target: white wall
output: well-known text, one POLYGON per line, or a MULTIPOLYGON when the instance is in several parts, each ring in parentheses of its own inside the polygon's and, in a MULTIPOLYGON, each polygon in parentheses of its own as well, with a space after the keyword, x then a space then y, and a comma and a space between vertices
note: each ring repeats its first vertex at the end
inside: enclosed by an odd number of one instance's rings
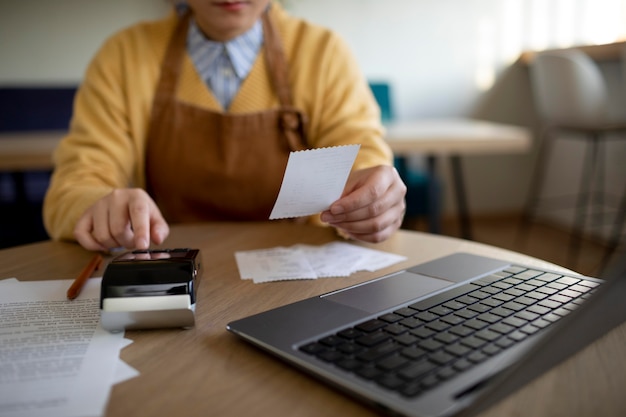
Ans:
MULTIPOLYGON (((389 81, 392 85, 395 114, 399 119, 474 115, 517 124, 532 124, 533 118, 526 68, 509 66, 523 49, 580 43, 583 37, 590 38, 592 32, 598 42, 614 40, 616 30, 625 28, 623 14, 613 12, 603 16, 599 14, 610 7, 597 7, 599 1, 618 7, 624 0, 282 0, 291 13, 336 30, 349 42, 368 79, 389 81), (578 30, 569 24, 574 20, 580 23, 578 30), (600 29, 589 30, 600 21, 600 29), (496 82, 496 88, 486 92, 496 82)), ((164 15, 169 8, 167 0, 22 0, 18 1, 0 0, 0 85, 31 85, 74 84, 79 83, 88 61, 102 41, 115 30, 141 19, 150 19, 164 15)), ((520 210, 522 205, 532 164, 532 154, 523 155, 473 156, 465 159, 470 208, 482 213, 520 210)), ((567 160, 568 149, 561 160, 573 170, 579 162, 573 150, 571 160, 567 160)), ((445 203, 447 212, 453 211, 453 200, 448 186, 445 203)), ((571 177, 565 176, 554 187, 559 189, 572 184, 571 177)), ((622 148, 611 154, 618 164, 626 158, 622 148)), ((621 81, 619 69, 607 68, 615 83, 621 81)), ((626 177, 626 166, 610 175, 620 178, 626 177)), ((615 101, 625 109, 622 95, 615 101)), ((447 167, 444 163, 441 173, 447 176, 447 167)))
POLYGON ((88 62, 104 39, 117 30, 141 19, 150 19, 164 15, 169 9, 169 4, 164 0, 108 0, 104 1, 88 0, 0 0, 0 85, 74 85, 80 82, 88 62))

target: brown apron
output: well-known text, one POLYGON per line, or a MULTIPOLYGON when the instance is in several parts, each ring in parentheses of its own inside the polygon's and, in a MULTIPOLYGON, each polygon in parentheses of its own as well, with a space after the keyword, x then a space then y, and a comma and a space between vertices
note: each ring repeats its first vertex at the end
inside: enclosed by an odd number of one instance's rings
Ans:
POLYGON ((279 99, 280 107, 256 113, 231 114, 212 111, 176 100, 176 89, 182 66, 190 17, 189 13, 180 19, 167 49, 153 105, 146 151, 146 179, 147 189, 168 222, 181 222, 227 220, 267 220, 278 194, 290 151, 305 150, 304 115, 292 106, 291 93, 288 85, 286 61, 278 34, 266 11, 262 18, 264 34, 263 51, 272 85, 279 99))

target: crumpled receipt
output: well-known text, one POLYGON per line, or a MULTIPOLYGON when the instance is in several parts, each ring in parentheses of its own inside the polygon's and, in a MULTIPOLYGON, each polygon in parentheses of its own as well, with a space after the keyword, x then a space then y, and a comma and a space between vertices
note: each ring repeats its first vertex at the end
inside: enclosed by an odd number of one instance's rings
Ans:
POLYGON ((331 277, 344 277, 358 271, 374 271, 408 259, 404 256, 368 248, 345 242, 337 241, 318 246, 301 244, 288 247, 278 247, 274 248, 234 252, 241 279, 249 279, 256 283, 287 280, 313 279, 331 277))

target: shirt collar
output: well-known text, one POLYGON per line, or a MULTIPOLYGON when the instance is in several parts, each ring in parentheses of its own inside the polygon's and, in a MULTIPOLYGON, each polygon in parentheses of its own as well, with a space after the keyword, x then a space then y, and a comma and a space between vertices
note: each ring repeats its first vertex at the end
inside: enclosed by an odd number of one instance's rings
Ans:
POLYGON ((251 29, 239 36, 226 42, 217 42, 207 39, 197 26, 196 22, 192 19, 190 23, 188 38, 188 47, 190 55, 196 59, 204 61, 207 74, 202 74, 209 78, 213 72, 213 65, 217 63, 217 59, 225 50, 229 58, 235 72, 240 79, 244 79, 247 75, 252 67, 260 49, 263 43, 263 33, 261 21, 259 20, 255 23, 251 29))

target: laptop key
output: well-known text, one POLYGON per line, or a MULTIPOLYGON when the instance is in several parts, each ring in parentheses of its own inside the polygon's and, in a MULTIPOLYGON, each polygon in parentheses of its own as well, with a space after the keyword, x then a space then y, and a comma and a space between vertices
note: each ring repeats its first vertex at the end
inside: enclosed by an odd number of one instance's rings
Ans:
POLYGON ((379 377, 383 375, 383 371, 380 370, 372 366, 370 367, 363 367, 359 369, 356 373, 358 375, 366 379, 372 380, 379 377))
POLYGON ((396 323, 395 324, 391 324, 387 326, 383 329, 384 331, 393 335, 400 335, 407 332, 408 328, 400 324, 396 323))
POLYGON ((384 321, 376 319, 372 319, 372 320, 367 321, 356 326, 354 327, 357 329, 366 332, 372 332, 382 328, 386 326, 388 323, 384 321))
POLYGON ((394 390, 404 385, 405 381, 392 374, 384 374, 377 378, 376 377, 376 382, 382 386, 389 389, 394 390))
POLYGON ((434 320, 439 318, 439 315, 426 311, 422 311, 414 316, 414 317, 419 319, 425 321, 425 322, 434 320))
POLYGON ((428 375, 420 383, 422 387, 426 389, 430 389, 437 385, 440 382, 436 375, 428 375))
POLYGON ((401 367, 409 363, 409 360, 401 356, 397 355, 391 355, 393 356, 388 356, 382 359, 376 363, 379 368, 387 371, 391 371, 401 367))
POLYGON ((406 348, 402 349, 400 353, 405 356, 413 360, 418 359, 426 355, 427 351, 416 346, 406 348))
POLYGON ((365 362, 372 362, 377 360, 383 357, 394 353, 400 349, 400 346, 392 342, 387 342, 382 344, 358 354, 356 357, 361 360, 365 362))
POLYGON ((437 366, 433 363, 426 359, 412 364, 406 368, 398 372, 399 376, 407 380, 412 380, 417 379, 422 376, 435 369, 437 366))
POLYGON ((420 384, 419 382, 414 382, 407 384, 400 389, 399 392, 403 395, 410 398, 410 397, 414 397, 422 393, 424 390, 420 384))
POLYGON ((417 346, 421 348, 430 352, 433 352, 439 349, 443 346, 443 343, 437 341, 433 339, 426 339, 428 340, 423 340, 419 342, 418 342, 417 346))
POLYGON ((398 322, 402 325, 408 328, 416 328, 420 326, 425 322, 415 317, 408 317, 398 322))
POLYGON ((461 309, 466 307, 466 305, 455 300, 453 300, 443 304, 443 306, 452 310, 456 310, 461 309))
POLYGON ((353 328, 348 328, 337 333, 338 336, 348 339, 355 339, 364 335, 364 333, 360 331, 353 328))
POLYGON ((327 362, 333 362, 338 361, 344 358, 344 355, 340 352, 332 350, 329 350, 318 353, 316 356, 321 359, 327 362))
POLYGON ((325 346, 319 343, 315 342, 313 342, 300 347, 300 350, 306 353, 315 355, 316 354, 325 350, 327 350, 325 346))
POLYGON ((346 342, 346 340, 337 336, 332 335, 323 338, 319 340, 319 344, 320 343, 327 346, 332 347, 342 344, 346 342))
POLYGON ((485 346, 482 350, 482 352, 488 355, 492 356, 502 351, 502 348, 494 344, 492 344, 485 346))
POLYGON ((450 315, 442 317, 441 320, 442 321, 451 325, 456 325, 461 323, 465 320, 464 319, 460 317, 453 314, 450 314, 450 315))
POLYGON ((356 339, 356 342, 367 347, 370 347, 388 340, 392 337, 390 334, 380 331, 368 334, 367 334, 356 339))
POLYGON ((418 311, 408 307, 405 307, 394 311, 393 313, 404 317, 411 317, 418 311))
POLYGON ((336 349, 341 352, 347 355, 353 355, 358 353, 366 349, 361 346, 354 343, 345 343, 343 344, 338 346, 336 349))
POLYGON ((472 350, 468 347, 457 343, 452 345, 444 347, 444 350, 458 357, 462 357, 464 356, 472 350))
POLYGON ((422 311, 428 310, 437 305, 442 304, 459 296, 480 289, 480 286, 469 283, 449 290, 434 296, 430 297, 427 299, 410 305, 409 307, 422 311))
POLYGON ((388 323, 394 323, 403 319, 403 316, 402 316, 398 314, 390 313, 379 317, 379 319, 384 321, 388 323))
POLYGON ((439 351, 429 355, 429 360, 439 365, 444 365, 450 362, 454 359, 455 359, 454 356, 443 351, 439 351))
POLYGON ((401 344, 405 346, 409 346, 412 345, 420 340, 419 338, 410 334, 406 333, 401 335, 400 335, 393 338, 396 342, 401 344))
POLYGON ((422 339, 425 339, 430 337, 436 333, 432 330, 425 327, 420 327, 410 331, 410 333, 422 339))
POLYGON ((467 357, 468 360, 474 363, 479 363, 487 359, 488 355, 480 351, 475 351, 470 354, 467 357))
POLYGON ((515 327, 502 323, 497 323, 493 325, 488 329, 501 334, 506 334, 514 330, 516 328, 515 327))
POLYGON ((447 366, 438 371, 437 374, 438 377, 443 380, 449 379, 456 375, 457 371, 452 368, 451 366, 447 366))
POLYGON ((359 369, 363 366, 363 362, 353 358, 348 358, 336 362, 335 364, 343 369, 347 370, 348 371, 355 371, 359 369))

